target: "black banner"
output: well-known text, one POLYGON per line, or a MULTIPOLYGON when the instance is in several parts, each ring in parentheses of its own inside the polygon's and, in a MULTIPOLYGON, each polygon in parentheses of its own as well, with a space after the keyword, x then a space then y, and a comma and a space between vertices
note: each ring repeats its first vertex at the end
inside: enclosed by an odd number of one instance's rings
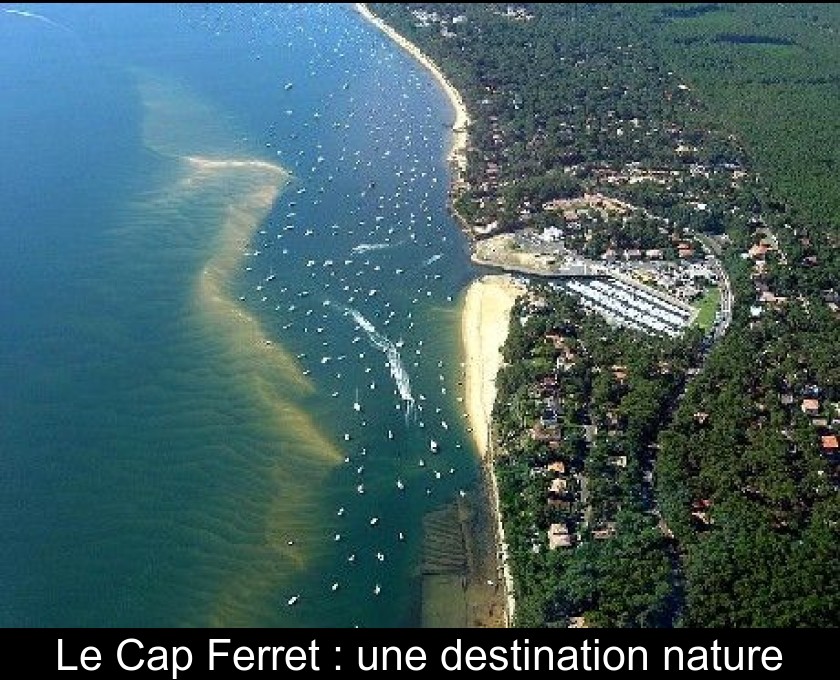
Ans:
POLYGON ((21 660, 28 674, 51 677, 85 677, 240 678, 247 674, 340 674, 364 672, 407 673, 481 673, 516 672, 533 674, 562 672, 603 673, 630 671, 638 673, 725 672, 798 672, 830 661, 830 630, 734 630, 492 629, 407 630, 401 629, 8 629, 3 632, 3 656, 11 673, 21 660))

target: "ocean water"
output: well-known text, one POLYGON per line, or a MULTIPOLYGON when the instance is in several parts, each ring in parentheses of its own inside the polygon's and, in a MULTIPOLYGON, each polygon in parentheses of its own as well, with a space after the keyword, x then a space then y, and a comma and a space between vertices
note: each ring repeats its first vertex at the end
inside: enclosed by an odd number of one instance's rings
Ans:
POLYGON ((0 79, 5 89, 0 109, 0 528, 2 536, 0 626, 418 626, 423 608, 424 518, 476 492, 477 461, 462 411, 459 295, 473 275, 463 238, 446 211, 447 153, 454 113, 430 75, 347 6, 18 6, 0 12, 0 79))

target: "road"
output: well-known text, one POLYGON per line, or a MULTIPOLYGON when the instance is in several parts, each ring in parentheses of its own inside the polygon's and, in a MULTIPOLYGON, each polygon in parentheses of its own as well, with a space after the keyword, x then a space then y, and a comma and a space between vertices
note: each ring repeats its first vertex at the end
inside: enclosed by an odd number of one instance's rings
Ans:
POLYGON ((728 329, 732 320, 732 311, 734 303, 734 297, 729 277, 720 261, 721 249, 719 244, 708 236, 697 234, 697 238, 701 241, 707 253, 712 256, 712 267, 717 275, 720 283, 721 295, 719 309, 720 316, 716 321, 713 331, 713 338, 715 342, 721 339, 728 329))

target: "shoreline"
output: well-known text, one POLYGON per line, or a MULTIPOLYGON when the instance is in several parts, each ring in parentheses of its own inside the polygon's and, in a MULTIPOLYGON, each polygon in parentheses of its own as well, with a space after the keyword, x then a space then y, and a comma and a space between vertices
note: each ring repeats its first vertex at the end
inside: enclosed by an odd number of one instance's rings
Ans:
POLYGON ((525 291, 509 274, 489 274, 475 280, 468 286, 463 308, 461 330, 465 356, 465 400, 468 417, 473 429, 472 436, 483 460, 491 456, 491 425, 492 411, 496 396, 495 378, 503 362, 501 350, 508 333, 510 313, 516 298, 525 291))
POLYGON ((455 120, 452 125, 453 139, 448 159, 455 167, 459 173, 465 172, 466 166, 466 152, 468 140, 468 134, 467 130, 470 120, 466 107, 460 94, 436 64, 414 44, 373 13, 365 3, 354 3, 354 9, 365 19, 383 32, 397 44, 411 55, 433 75, 447 95, 456 115, 455 120))
MULTIPOLYGON (((501 605, 505 627, 510 627, 514 611, 513 584, 508 564, 507 549, 499 504, 497 482, 494 468, 491 435, 492 412, 496 394, 495 377, 502 363, 501 348, 507 336, 511 309, 517 297, 525 291, 508 275, 489 275, 473 281, 468 287, 461 314, 461 339, 465 355, 465 400, 473 437, 480 455, 483 495, 487 499, 491 517, 487 529, 493 533, 494 554, 490 556, 496 564, 496 571, 501 575, 503 588, 500 593, 498 579, 488 580, 483 589, 492 583, 495 591, 490 597, 480 591, 468 599, 468 608, 485 608, 489 600, 501 605)), ((456 115, 452 128, 453 138, 448 158, 452 171, 450 199, 456 186, 462 183, 467 164, 468 127, 470 119, 462 97, 435 63, 414 44, 378 17, 363 3, 354 3, 354 9, 366 20, 382 31, 430 72, 447 95, 456 115)), ((451 211, 472 244, 473 234, 457 211, 451 211)), ((486 620, 493 620, 489 612, 486 620)))
POLYGON ((496 397, 496 376, 503 363, 501 349, 507 337, 513 305, 518 297, 525 293, 523 286, 507 274, 483 276, 469 284, 463 306, 461 331, 465 357, 465 397, 468 419, 472 426, 474 441, 481 455, 483 471, 486 478, 486 491, 492 510, 498 566, 502 576, 506 626, 510 627, 514 613, 513 582, 510 570, 494 465, 495 454, 492 435, 492 412, 496 397))

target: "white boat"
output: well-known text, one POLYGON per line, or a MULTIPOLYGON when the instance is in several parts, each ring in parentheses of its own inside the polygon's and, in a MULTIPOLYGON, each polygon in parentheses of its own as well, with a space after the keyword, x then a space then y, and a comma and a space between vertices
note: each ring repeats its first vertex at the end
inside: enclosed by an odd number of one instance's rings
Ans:
POLYGON ((337 591, 339 587, 339 583, 337 582, 336 582, 332 584, 331 589, 333 592, 337 591))
POLYGON ((293 595, 287 602, 287 606, 291 606, 295 605, 298 601, 299 599, 299 595, 293 595))
POLYGON ((375 526, 378 522, 379 521, 377 517, 372 517, 370 520, 370 524, 371 526, 375 526))
POLYGON ((381 588, 379 584, 377 583, 374 588, 374 595, 379 595, 381 591, 381 588))
POLYGON ((358 389, 356 389, 356 393, 355 400, 353 404, 353 409, 358 412, 362 411, 361 410, 361 405, 359 401, 358 393, 358 389))
POLYGON ((439 447, 438 443, 434 440, 430 440, 430 450, 435 453, 438 452, 439 447))
POLYGON ((403 490, 405 487, 405 486, 401 479, 399 479, 396 481, 396 485, 399 490, 403 490))

